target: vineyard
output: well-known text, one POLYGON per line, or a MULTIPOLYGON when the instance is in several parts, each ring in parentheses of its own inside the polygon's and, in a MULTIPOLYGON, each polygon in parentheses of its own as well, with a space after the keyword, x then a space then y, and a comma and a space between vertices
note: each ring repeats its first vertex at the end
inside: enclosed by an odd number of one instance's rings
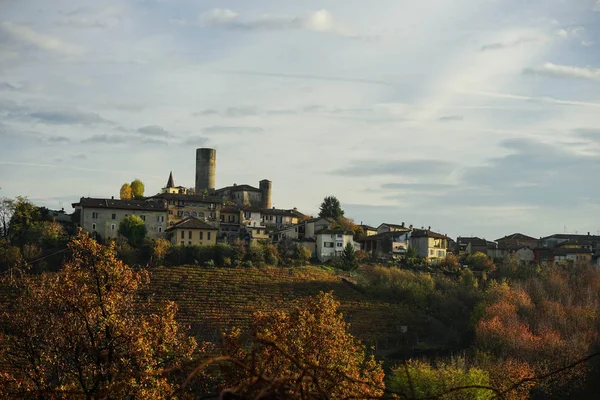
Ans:
POLYGON ((398 348, 402 337, 401 325, 412 325, 410 314, 402 305, 386 303, 368 298, 334 273, 317 267, 287 268, 208 268, 194 266, 159 267, 152 270, 150 285, 143 290, 142 297, 152 296, 157 300, 173 300, 178 304, 179 310, 177 319, 190 328, 190 333, 200 340, 218 341, 220 331, 236 327, 246 328, 254 311, 266 311, 280 309, 288 309, 304 298, 315 295, 321 291, 333 291, 335 296, 341 303, 341 310, 346 320, 350 325, 350 330, 356 337, 381 350, 398 348))

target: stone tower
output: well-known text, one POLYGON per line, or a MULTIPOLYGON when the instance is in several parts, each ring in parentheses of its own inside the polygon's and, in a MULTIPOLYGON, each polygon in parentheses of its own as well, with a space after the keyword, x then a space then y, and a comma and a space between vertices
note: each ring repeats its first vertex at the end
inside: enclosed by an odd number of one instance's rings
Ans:
POLYGON ((196 152, 196 170, 195 191, 198 195, 202 194, 207 189, 209 192, 214 191, 216 178, 216 150, 208 148, 199 148, 196 152))
POLYGON ((272 205, 272 182, 266 179, 259 181, 259 188, 261 192, 261 208, 266 209, 270 209, 272 205))

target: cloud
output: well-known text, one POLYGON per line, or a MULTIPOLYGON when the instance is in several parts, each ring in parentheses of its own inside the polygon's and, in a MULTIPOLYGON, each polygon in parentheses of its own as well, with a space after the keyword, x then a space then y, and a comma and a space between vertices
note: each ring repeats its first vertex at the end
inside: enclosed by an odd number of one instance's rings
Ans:
POLYGON ((400 84, 392 81, 377 80, 353 77, 329 76, 324 75, 302 74, 295 74, 275 72, 270 72, 246 70, 226 70, 222 69, 215 72, 218 72, 228 74, 245 75, 249 75, 271 77, 293 79, 315 80, 319 81, 340 82, 360 83, 396 87, 400 86, 400 84))
POLYGON ((68 138, 63 136, 51 136, 53 137, 48 137, 46 140, 49 142, 58 144, 59 143, 69 143, 72 141, 68 138))
POLYGON ((260 31, 306 30, 314 32, 323 33, 346 37, 358 37, 352 31, 342 24, 335 20, 330 12, 324 9, 319 10, 304 16, 279 16, 267 15, 254 19, 242 19, 238 13, 228 9, 220 9, 216 8, 208 11, 200 15, 199 21, 201 26, 253 31, 255 30, 260 31))
POLYGON ((354 161, 350 166, 330 172, 333 174, 352 177, 359 176, 396 175, 407 176, 448 175, 453 171, 454 164, 448 162, 436 160, 420 160, 392 161, 386 162, 365 160, 363 161, 354 161))
POLYGON ((187 146, 194 146, 199 147, 203 146, 207 143, 209 139, 205 137, 197 136, 193 136, 185 139, 181 144, 187 146))
POLYGON ((9 92, 19 91, 20 89, 8 83, 2 82, 0 82, 0 91, 11 91, 9 92))
POLYGON ((215 115, 219 114, 219 112, 213 109, 207 109, 195 113, 192 115, 197 116, 204 116, 215 115))
POLYGON ((539 37, 523 37, 511 42, 498 42, 485 45, 481 47, 479 51, 483 52, 495 50, 499 50, 517 47, 527 43, 540 42, 544 40, 543 38, 539 37))
POLYGON ((96 113, 91 113, 75 111, 39 111, 28 114, 28 117, 47 124, 70 125, 114 124, 114 123, 101 117, 96 113))
POLYGON ((557 78, 572 78, 596 81, 600 81, 600 69, 589 67, 580 67, 563 65, 559 65, 551 63, 545 63, 541 68, 527 68, 522 72, 526 75, 534 75, 557 78))
POLYGON ((17 24, 10 22, 0 22, 0 28, 1 28, 15 39, 22 42, 28 43, 40 49, 62 54, 68 56, 78 55, 82 53, 81 47, 68 43, 58 38, 41 34, 26 26, 17 24))
POLYGON ((447 115, 449 116, 444 116, 439 118, 439 121, 446 122, 456 121, 460 121, 464 120, 464 117, 461 115, 447 115))
POLYGON ((575 106, 589 107, 596 108, 600 108, 600 103, 586 102, 581 101, 567 100, 557 99, 549 97, 544 97, 526 96, 518 95, 507 93, 503 93, 483 91, 464 91, 463 93, 495 98, 517 100, 539 103, 560 105, 575 106))
POLYGON ((150 125, 152 126, 148 126, 142 127, 137 130, 138 132, 146 135, 155 136, 160 136, 165 137, 169 136, 169 132, 160 126, 156 125, 150 125))
POLYGON ((82 139, 82 143, 100 143, 113 144, 117 144, 128 143, 129 139, 121 135, 96 134, 83 140, 82 139))
POLYGON ((575 26, 577 27, 572 27, 562 28, 556 31, 556 34, 563 39, 568 40, 572 39, 577 40, 584 46, 589 46, 594 44, 585 38, 585 28, 580 26, 575 26))
POLYGON ((231 133, 235 134, 242 133, 259 133, 263 132, 263 129, 259 127, 247 126, 229 126, 213 125, 215 126, 208 127, 203 129, 203 133, 210 134, 218 133, 227 134, 231 133))
POLYGON ((593 8, 593 11, 598 12, 600 12, 600 0, 597 0, 593 8))
POLYGON ((426 183, 388 183, 381 185, 381 188, 385 190, 396 190, 416 192, 424 192, 439 191, 443 191, 451 189, 454 189, 458 186, 448 184, 426 183))
POLYGON ((259 114, 258 111, 256 107, 231 107, 226 110, 225 115, 229 117, 240 117, 255 116, 259 114))

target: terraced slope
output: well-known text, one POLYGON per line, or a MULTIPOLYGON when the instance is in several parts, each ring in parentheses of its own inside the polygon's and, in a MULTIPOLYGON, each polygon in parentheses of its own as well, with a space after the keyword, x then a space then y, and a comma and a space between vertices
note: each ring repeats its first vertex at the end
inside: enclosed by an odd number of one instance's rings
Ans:
POLYGON ((253 312, 261 310, 288 309, 307 296, 313 296, 320 292, 333 290, 337 299, 341 301, 341 310, 347 320, 351 325, 351 331, 357 337, 370 344, 377 344, 379 348, 396 348, 400 333, 400 326, 410 324, 409 315, 402 306, 389 304, 367 298, 335 274, 317 267, 292 268, 206 268, 194 266, 160 267, 151 271, 151 283, 143 292, 144 297, 151 296, 158 300, 174 300, 179 306, 178 320, 191 328, 189 332, 201 340, 213 341, 218 340, 220 330, 226 330, 235 326, 244 328, 248 325, 253 312))

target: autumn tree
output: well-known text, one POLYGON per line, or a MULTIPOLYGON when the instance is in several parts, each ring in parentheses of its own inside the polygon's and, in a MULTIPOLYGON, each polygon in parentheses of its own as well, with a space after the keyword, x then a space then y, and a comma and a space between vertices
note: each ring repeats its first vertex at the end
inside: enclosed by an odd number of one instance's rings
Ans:
POLYGON ((324 218, 330 218, 336 220, 339 218, 344 216, 344 212, 341 207, 339 200, 334 196, 328 196, 324 198, 324 199, 320 207, 319 217, 324 218))
POLYGON ((196 345, 195 341, 186 337, 175 320, 176 306, 172 303, 159 304, 141 301, 136 296, 138 289, 148 281, 148 273, 144 271, 136 272, 116 258, 114 245, 107 247, 100 245, 86 234, 81 233, 68 244, 71 255, 60 272, 39 277, 27 276, 18 280, 13 289, 19 294, 10 309, 0 313, 0 348, 4 349, 0 363, 7 368, 11 376, 4 380, 11 386, 4 389, 14 396, 29 398, 73 397, 92 398, 164 398, 178 387, 166 376, 154 372, 180 366, 182 362, 190 357, 196 345))
POLYGON ((491 272, 495 271, 496 267, 493 261, 484 253, 480 252, 475 253, 470 255, 466 257, 465 261, 467 265, 468 265, 473 269, 479 271, 491 272))
POLYGON ((237 362, 223 367, 227 390, 243 398, 254 398, 261 393, 267 398, 303 399, 308 398, 373 398, 382 395, 384 373, 381 366, 373 357, 367 355, 365 347, 348 332, 348 325, 338 311, 339 302, 335 300, 332 293, 321 293, 315 298, 309 298, 304 305, 288 312, 278 311, 267 314, 259 312, 254 314, 250 334, 251 346, 244 346, 244 338, 240 330, 235 330, 224 337, 224 354, 237 362))
POLYGON ((132 192, 132 194, 133 198, 138 199, 142 199, 144 196, 144 192, 145 188, 143 183, 138 179, 133 180, 130 185, 132 192))
POLYGON ((121 186, 120 193, 120 199, 123 200, 129 200, 133 198, 133 192, 130 184, 129 183, 125 183, 121 186))
POLYGON ((348 242, 343 251, 341 257, 341 264, 342 268, 346 271, 354 271, 358 268, 359 264, 354 247, 352 243, 348 242))
POLYGON ((124 218, 119 225, 118 233, 127 239, 130 244, 137 247, 142 245, 147 233, 147 229, 143 220, 139 216, 135 215, 131 215, 124 218))
POLYGON ((11 242, 21 247, 27 242, 36 240, 37 233, 40 226, 40 215, 39 208, 33 204, 25 197, 18 196, 14 202, 14 209, 9 224, 9 237, 11 242))

